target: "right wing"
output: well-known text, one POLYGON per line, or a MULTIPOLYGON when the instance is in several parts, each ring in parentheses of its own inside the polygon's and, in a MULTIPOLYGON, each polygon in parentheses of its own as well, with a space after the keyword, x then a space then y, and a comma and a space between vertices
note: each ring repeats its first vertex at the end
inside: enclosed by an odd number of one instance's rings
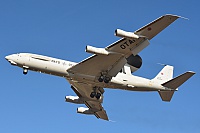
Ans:
POLYGON ((101 104, 103 101, 103 97, 104 89, 102 88, 98 88, 97 92, 100 91, 101 95, 100 99, 92 98, 90 96, 91 92, 95 91, 94 90, 94 87, 91 86, 87 84, 78 82, 69 81, 72 86, 72 90, 76 93, 79 98, 81 98, 84 103, 89 109, 90 113, 88 114, 94 114, 99 120, 99 118, 105 120, 109 120, 107 115, 106 112, 101 104))

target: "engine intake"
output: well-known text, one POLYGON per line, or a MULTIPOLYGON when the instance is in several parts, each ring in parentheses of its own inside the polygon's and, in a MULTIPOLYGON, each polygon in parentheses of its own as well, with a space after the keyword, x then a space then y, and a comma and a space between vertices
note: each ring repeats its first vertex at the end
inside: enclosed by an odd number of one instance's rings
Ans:
POLYGON ((109 54, 109 52, 103 48, 98 48, 91 46, 87 45, 86 48, 85 52, 86 50, 86 52, 94 54, 107 55, 109 54))

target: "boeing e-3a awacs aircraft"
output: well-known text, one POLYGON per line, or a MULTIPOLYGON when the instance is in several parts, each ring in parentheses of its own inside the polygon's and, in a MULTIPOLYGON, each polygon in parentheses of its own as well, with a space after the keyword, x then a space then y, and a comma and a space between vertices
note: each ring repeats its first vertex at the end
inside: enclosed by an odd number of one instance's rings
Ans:
POLYGON ((92 53, 93 55, 79 63, 72 62, 40 55, 28 53, 22 53, 9 55, 5 57, 11 64, 23 68, 23 73, 27 74, 28 70, 59 76, 66 78, 71 85, 71 87, 78 96, 66 96, 66 102, 69 102, 79 104, 84 104, 88 107, 81 107, 77 108, 77 112, 83 114, 92 114, 101 119, 109 120, 105 110, 102 105, 103 99, 104 88, 109 88, 126 90, 133 91, 157 91, 160 95, 163 101, 170 101, 175 91, 177 91, 179 86, 181 85, 192 76, 196 73, 189 71, 173 79, 173 66, 166 65, 159 73, 155 78, 151 79, 146 79, 141 77, 133 76, 132 73, 139 69, 142 64, 142 60, 138 53, 148 46, 151 39, 168 26, 177 19, 181 17, 173 15, 164 15, 136 31, 134 32, 128 32, 118 29, 115 31, 115 35, 123 38, 104 48, 98 48, 90 46, 86 46, 86 52, 92 53))

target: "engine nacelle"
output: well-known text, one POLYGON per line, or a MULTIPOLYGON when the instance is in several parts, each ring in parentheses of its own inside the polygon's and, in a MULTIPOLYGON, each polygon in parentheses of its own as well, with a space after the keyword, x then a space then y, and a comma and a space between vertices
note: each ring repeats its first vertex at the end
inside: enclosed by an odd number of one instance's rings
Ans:
POLYGON ((86 46, 86 50, 85 51, 89 53, 95 54, 99 55, 97 54, 103 55, 107 55, 110 53, 108 51, 103 48, 98 48, 91 46, 87 45, 89 46, 86 46))
POLYGON ((90 115, 95 113, 88 108, 83 107, 79 107, 78 109, 77 107, 77 113, 90 115))
POLYGON ((77 96, 66 96, 65 98, 66 102, 68 102, 78 104, 84 104, 84 101, 80 98, 77 96))
POLYGON ((126 57, 127 63, 130 67, 131 69, 131 73, 132 73, 139 69, 142 65, 142 58, 138 55, 134 55, 136 56, 133 55, 129 56, 127 59, 126 57))
POLYGON ((115 36, 127 38, 133 39, 137 39, 140 37, 137 35, 132 32, 130 32, 124 31, 120 29, 116 29, 115 32, 115 36))

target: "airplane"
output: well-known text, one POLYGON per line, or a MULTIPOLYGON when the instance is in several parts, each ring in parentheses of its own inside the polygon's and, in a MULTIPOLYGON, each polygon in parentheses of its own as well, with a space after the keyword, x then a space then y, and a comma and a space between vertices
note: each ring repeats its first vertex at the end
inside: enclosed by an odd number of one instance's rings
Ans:
POLYGON ((102 105, 103 101, 104 88, 119 89, 131 91, 139 91, 143 92, 150 91, 157 91, 163 101, 171 102, 170 101, 175 91, 177 91, 179 86, 180 86, 191 77, 196 73, 194 72, 188 71, 174 78, 173 77, 173 73, 174 67, 169 65, 165 65, 163 69, 160 71, 156 77, 152 79, 148 79, 132 75, 136 71, 141 67, 142 63, 142 58, 137 54, 149 45, 149 40, 150 40, 177 19, 182 17, 175 15, 166 14, 158 18, 152 22, 139 29, 134 32, 130 32, 119 29, 115 30, 115 35, 122 38, 121 39, 108 46, 104 48, 99 48, 91 46, 86 46, 86 52, 94 54, 89 57, 78 63, 68 61, 50 57, 36 54, 28 53, 24 53, 12 54, 5 57, 6 60, 12 65, 18 66, 23 69, 23 74, 27 74, 29 69, 30 70, 38 72, 62 77, 66 79, 70 84, 72 89, 76 94, 78 96, 66 96, 64 101, 77 104, 84 104, 88 107, 81 107, 77 108, 77 113, 91 115, 95 115, 97 118, 109 121, 108 115, 102 105))

